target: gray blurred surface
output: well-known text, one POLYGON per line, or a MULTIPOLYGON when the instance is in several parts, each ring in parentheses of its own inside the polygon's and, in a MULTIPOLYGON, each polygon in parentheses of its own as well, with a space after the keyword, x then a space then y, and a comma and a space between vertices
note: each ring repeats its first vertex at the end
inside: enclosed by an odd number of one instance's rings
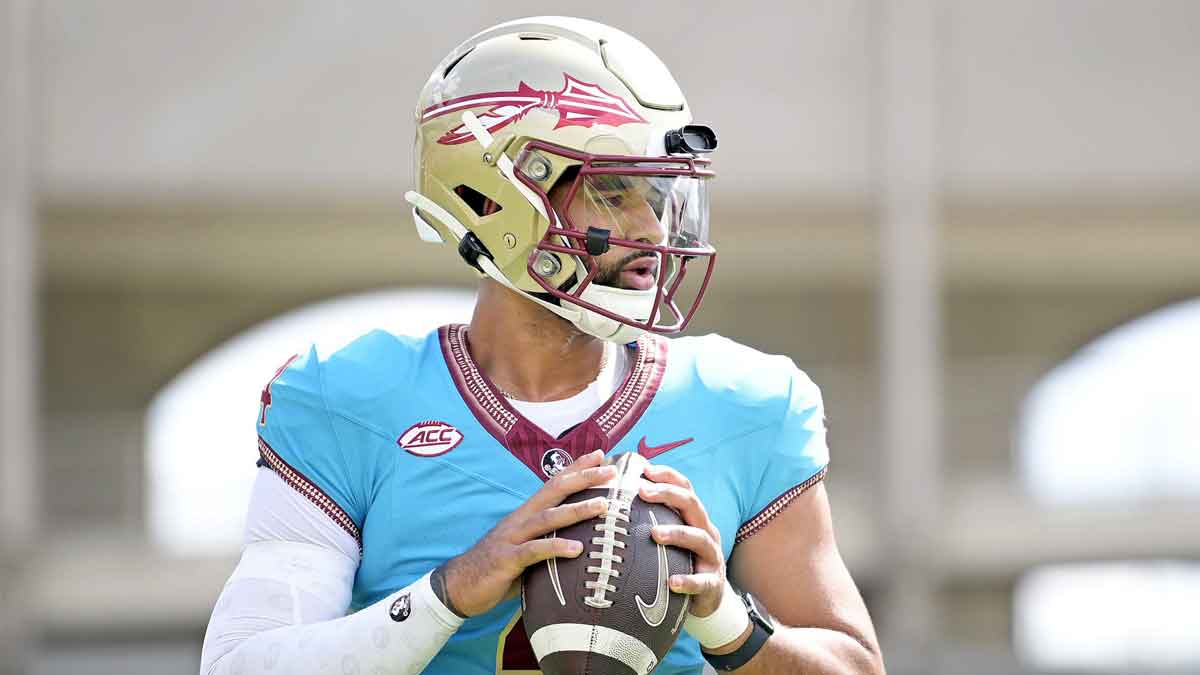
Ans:
POLYGON ((109 644, 68 644, 59 646, 40 657, 30 671, 30 675, 128 675, 138 673, 193 673, 197 671, 200 654, 198 645, 193 641, 161 639, 109 644))
POLYGON ((33 89, 30 66, 34 25, 30 4, 24 1, 0 2, 0 673, 21 672, 29 662, 29 644, 38 634, 27 618, 30 577, 28 558, 41 521, 39 508, 39 453, 38 426, 36 267, 33 258, 37 233, 33 215, 32 183, 33 89))
MULTIPOLYGON (((696 112, 721 130, 722 195, 863 197, 872 189, 871 64, 877 51, 866 0, 733 3, 666 1, 651 3, 538 2, 413 4, 376 2, 347 4, 269 0, 248 5, 227 0, 197 4, 126 0, 95 4, 56 0, 42 3, 41 49, 45 81, 44 189, 53 194, 114 193, 145 199, 147 193, 318 194, 400 200, 395 186, 409 184, 412 98, 434 64, 462 37, 500 20, 548 11, 599 18, 635 33, 670 64, 696 112)), ((940 135, 935 150, 946 159, 946 186, 951 196, 981 199, 1047 197, 1193 194, 1200 179, 1200 155, 1179 150, 1196 140, 1194 116, 1200 47, 1193 34, 1200 10, 1189 0, 1096 3, 1085 0, 974 1, 936 4, 940 135)))
MULTIPOLYGON (((800 2, 508 3, 149 2, 94 2, 32 2, 30 126, 6 113, 3 137, 27 140, 33 178, 13 198, 35 205, 39 240, 25 258, 40 286, 31 296, 5 267, 4 296, 36 302, 40 320, 38 375, 41 420, 40 487, 45 539, 32 589, 35 621, 53 649, 95 636, 131 641, 157 626, 199 642, 208 610, 233 559, 160 560, 144 541, 142 417, 154 393, 196 357, 259 321, 320 298, 377 287, 471 283, 452 252, 418 243, 400 195, 409 186, 412 101, 429 70, 456 41, 498 20, 550 10, 605 20, 636 33, 672 66, 698 116, 714 124, 721 137, 713 221, 720 256, 714 286, 692 332, 719 331, 760 348, 789 354, 821 384, 826 397, 834 456, 829 484, 842 548, 875 608, 896 562, 879 489, 885 480, 880 348, 883 256, 884 166, 905 179, 905 148, 882 154, 884 115, 875 77, 886 68, 878 20, 906 3, 818 0, 800 2)), ((893 92, 902 101, 924 96, 933 128, 913 172, 928 172, 920 195, 934 209, 940 322, 941 468, 931 479, 943 495, 927 532, 938 568, 915 572, 932 585, 937 654, 931 662, 888 643, 891 672, 1019 672, 1010 651, 1011 589, 1022 571, 1039 562, 1167 556, 1195 560, 1194 503, 1049 511, 1030 503, 1014 480, 1013 432, 1022 398, 1045 371, 1102 332, 1167 303, 1200 294, 1200 41, 1200 4, 1188 1, 973 0, 932 3, 934 43, 903 46, 933 50, 930 91, 893 92)), ((159 656, 112 666, 124 672, 189 672, 168 646, 159 656)), ((47 656, 61 671, 82 653, 63 647, 47 656)))
POLYGON ((882 488, 876 528, 881 550, 888 551, 889 564, 880 568, 881 592, 875 615, 883 644, 904 646, 905 658, 926 663, 935 661, 944 614, 936 598, 943 574, 937 543, 943 508, 944 449, 942 384, 943 376, 943 315, 941 301, 942 268, 939 242, 942 163, 936 145, 939 116, 939 2, 924 0, 900 4, 878 3, 872 15, 872 44, 876 50, 875 97, 870 101, 876 113, 879 283, 879 466, 877 484, 882 488))

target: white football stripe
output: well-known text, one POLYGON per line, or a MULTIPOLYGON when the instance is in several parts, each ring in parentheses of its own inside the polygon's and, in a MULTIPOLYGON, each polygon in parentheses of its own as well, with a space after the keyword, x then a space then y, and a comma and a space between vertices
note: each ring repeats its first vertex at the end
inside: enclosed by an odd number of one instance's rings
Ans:
POLYGON ((657 664, 657 659, 651 649, 643 642, 622 632, 607 627, 573 623, 547 625, 537 630, 530 638, 530 643, 539 661, 550 654, 566 651, 592 652, 604 655, 620 661, 637 673, 650 673, 657 664))

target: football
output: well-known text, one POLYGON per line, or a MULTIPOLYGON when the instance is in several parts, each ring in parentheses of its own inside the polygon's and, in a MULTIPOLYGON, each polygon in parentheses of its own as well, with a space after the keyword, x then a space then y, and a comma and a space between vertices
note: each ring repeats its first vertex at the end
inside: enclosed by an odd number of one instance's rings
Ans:
POLYGON ((634 453, 624 453, 612 460, 619 472, 610 484, 571 495, 566 504, 601 496, 609 498, 607 513, 548 535, 577 540, 585 545, 582 554, 575 558, 552 559, 527 568, 522 579, 523 623, 542 672, 548 675, 645 675, 652 672, 680 636, 690 597, 669 590, 668 581, 672 574, 690 574, 694 568, 691 551, 655 543, 650 536, 651 527, 661 524, 682 524, 682 518, 670 507, 645 502, 637 496, 646 459, 634 453))

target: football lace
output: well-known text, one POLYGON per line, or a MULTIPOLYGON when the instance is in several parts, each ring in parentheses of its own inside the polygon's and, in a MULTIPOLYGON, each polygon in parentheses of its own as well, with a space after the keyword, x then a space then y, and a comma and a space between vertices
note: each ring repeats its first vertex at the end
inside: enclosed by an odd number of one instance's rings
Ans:
POLYGON ((583 598, 586 605, 601 609, 611 607, 613 602, 606 597, 606 593, 616 593, 617 587, 609 581, 621 578, 621 570, 615 566, 623 563, 623 557, 613 550, 626 548, 626 542, 618 537, 628 537, 628 530, 619 523, 629 523, 633 492, 618 489, 616 498, 609 498, 608 507, 602 522, 594 525, 593 530, 602 534, 591 539, 592 544, 601 548, 588 553, 590 559, 599 561, 600 565, 588 565, 585 572, 589 575, 597 575, 596 580, 586 580, 585 587, 593 593, 583 598))

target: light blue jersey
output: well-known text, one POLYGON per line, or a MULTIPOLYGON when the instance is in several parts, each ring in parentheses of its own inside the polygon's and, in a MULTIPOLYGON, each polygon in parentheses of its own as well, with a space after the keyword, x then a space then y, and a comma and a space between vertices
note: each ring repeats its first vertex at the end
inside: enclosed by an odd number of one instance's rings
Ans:
MULTIPOLYGON (((828 460, 820 394, 813 382, 786 357, 769 356, 715 335, 672 339, 648 336, 631 345, 632 368, 624 383, 590 419, 553 438, 518 414, 476 366, 467 348, 465 326, 448 326, 421 338, 398 337, 381 331, 371 332, 323 361, 313 350, 288 362, 264 389, 258 422, 260 459, 325 511, 362 545, 362 559, 353 586, 352 611, 372 604, 468 549, 500 520, 523 503, 552 475, 578 456, 599 448, 611 454, 634 450, 687 476, 720 532, 727 559, 735 544, 755 534, 794 498, 823 477, 828 460)), ((424 672, 435 675, 484 675, 538 672, 514 599, 464 623, 424 672)), ((703 663, 698 644, 685 633, 655 672, 664 674, 699 673, 703 663)))

